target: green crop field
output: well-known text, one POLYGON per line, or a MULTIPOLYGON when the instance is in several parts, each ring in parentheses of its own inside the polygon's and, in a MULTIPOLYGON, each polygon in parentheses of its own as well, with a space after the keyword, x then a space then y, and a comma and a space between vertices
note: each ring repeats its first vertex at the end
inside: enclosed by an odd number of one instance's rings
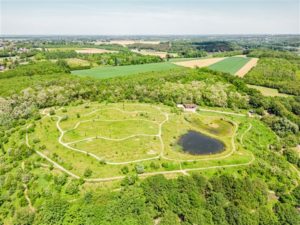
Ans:
POLYGON ((234 74, 242 68, 251 58, 241 57, 228 57, 230 58, 225 58, 225 59, 210 66, 209 67, 210 69, 215 70, 222 72, 231 73, 229 74, 234 74))
POLYGON ((253 159, 251 153, 245 150, 240 142, 243 134, 249 131, 249 123, 241 117, 227 116, 223 114, 205 112, 193 113, 175 112, 173 108, 161 105, 155 105, 136 103, 112 103, 108 104, 88 103, 81 105, 56 109, 54 114, 48 109, 43 112, 44 117, 38 122, 27 126, 28 128, 33 126, 34 130, 27 134, 28 145, 39 151, 41 155, 57 163, 75 176, 82 177, 87 168, 93 171, 92 180, 117 179, 124 176, 123 166, 129 167, 129 173, 134 173, 136 167, 142 165, 145 177, 148 173, 163 173, 167 171, 176 173, 182 169, 195 170, 233 165, 246 164, 253 159), (223 142, 226 148, 220 153, 205 155, 195 155, 184 152, 177 142, 181 136, 190 130, 194 130, 223 142))
POLYGON ((131 75, 141 73, 155 71, 164 71, 178 68, 182 68, 181 67, 176 65, 169 62, 163 62, 161 63, 154 63, 137 65, 121 66, 103 66, 97 67, 90 69, 84 70, 80 70, 72 71, 72 75, 73 74, 81 76, 86 76, 101 79, 123 76, 131 75))

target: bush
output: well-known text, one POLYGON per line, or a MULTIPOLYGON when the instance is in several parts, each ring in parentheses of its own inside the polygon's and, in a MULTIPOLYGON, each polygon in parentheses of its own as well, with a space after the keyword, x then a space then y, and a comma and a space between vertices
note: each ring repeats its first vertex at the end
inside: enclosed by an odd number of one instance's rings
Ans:
POLYGON ((73 195, 78 193, 79 191, 79 186, 77 182, 73 181, 72 181, 67 184, 65 192, 70 195, 73 195))
POLYGON ((136 172, 139 174, 141 174, 145 172, 144 167, 142 164, 137 164, 135 167, 136 172))
POLYGON ((86 169, 85 169, 84 173, 84 177, 90 177, 92 174, 92 170, 88 168, 86 169))
POLYGON ((130 171, 129 170, 128 166, 125 166, 121 168, 121 172, 124 174, 126 174, 130 171))
POLYGON ((50 115, 55 115, 55 110, 54 109, 50 109, 49 112, 50 115))

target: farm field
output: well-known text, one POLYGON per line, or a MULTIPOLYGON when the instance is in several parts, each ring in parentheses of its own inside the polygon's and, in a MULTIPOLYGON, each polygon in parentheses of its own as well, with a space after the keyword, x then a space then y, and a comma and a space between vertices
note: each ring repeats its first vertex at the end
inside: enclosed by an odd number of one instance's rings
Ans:
POLYGON ((140 73, 156 71, 163 71, 180 68, 188 67, 186 68, 207 67, 214 70, 235 74, 242 77, 246 73, 255 65, 257 61, 250 58, 244 57, 230 57, 228 58, 200 58, 196 59, 182 58, 174 58, 167 62, 144 64, 137 65, 119 66, 103 66, 95 67, 90 69, 82 70, 78 70, 72 71, 72 74, 82 76, 87 76, 96 78, 101 79, 123 76, 132 75, 140 73))
POLYGON ((143 50, 130 50, 133 52, 138 53, 144 55, 159 56, 161 58, 166 58, 166 57, 168 54, 173 57, 177 57, 178 55, 179 54, 164 52, 159 51, 143 50))
POLYGON ((179 68, 183 68, 181 67, 169 62, 163 62, 161 63, 154 63, 137 65, 121 66, 101 66, 86 70, 82 70, 72 71, 72 74, 82 76, 94 77, 95 78, 102 79, 114 77, 131 75, 136 74, 147 72, 156 71, 164 71, 179 68))
POLYGON ((222 60, 209 66, 210 69, 218 71, 223 72, 229 73, 234 75, 235 74, 243 67, 249 62, 250 58, 240 57, 230 57, 222 60))
POLYGON ((251 69, 257 65, 258 59, 259 58, 251 58, 242 68, 235 73, 235 75, 236 75, 240 77, 244 77, 251 69))
POLYGON ((199 68, 203 67, 207 67, 225 59, 226 58, 219 58, 215 57, 217 58, 207 58, 201 59, 203 58, 190 60, 179 61, 175 61, 174 64, 181 66, 192 68, 199 67, 199 68))
POLYGON ((262 95, 266 96, 275 97, 275 96, 282 97, 291 97, 292 95, 285 94, 283 93, 278 93, 280 92, 276 89, 274 88, 262 87, 264 86, 250 85, 248 84, 247 86, 251 88, 253 88, 261 92, 262 94, 262 95))
POLYGON ((109 41, 96 41, 95 43, 96 45, 109 44, 116 44, 120 45, 125 46, 137 43, 144 44, 158 44, 161 42, 159 41, 152 41, 136 40, 111 40, 109 41))
POLYGON ((92 48, 87 48, 83 49, 79 49, 75 50, 77 53, 86 54, 95 54, 110 53, 115 53, 118 51, 113 51, 104 49, 92 48))
POLYGON ((69 59, 65 59, 65 60, 71 68, 81 66, 89 66, 90 64, 90 62, 86 60, 75 58, 67 58, 69 59))
POLYGON ((190 60, 185 59, 181 60, 180 59, 176 59, 172 61, 174 64, 186 67, 192 68, 199 67, 199 68, 203 67, 207 67, 213 70, 216 70, 221 72, 225 72, 242 77, 253 68, 256 64, 258 59, 254 58, 248 58, 244 56, 236 56, 232 57, 222 57, 206 58, 202 58, 190 60))
POLYGON ((27 144, 37 150, 39 155, 51 162, 57 167, 66 171, 75 178, 83 177, 84 171, 88 169, 93 171, 92 176, 87 181, 104 181, 124 178, 123 166, 129 167, 128 173, 133 173, 138 166, 142 166, 144 170, 142 177, 156 173, 180 173, 188 171, 247 165, 253 161, 253 155, 244 149, 241 143, 244 137, 251 128, 250 122, 242 116, 236 116, 230 115, 206 112, 192 114, 188 113, 173 113, 171 108, 166 106, 135 103, 122 103, 108 104, 90 103, 81 105, 56 109, 54 114, 49 115, 49 109, 42 111, 43 118, 34 124, 27 125, 28 128, 34 125, 34 131, 26 134, 27 144), (177 143, 177 139, 189 130, 193 130, 222 141, 225 146, 225 150, 217 154, 205 155, 194 155, 185 153, 177 143))

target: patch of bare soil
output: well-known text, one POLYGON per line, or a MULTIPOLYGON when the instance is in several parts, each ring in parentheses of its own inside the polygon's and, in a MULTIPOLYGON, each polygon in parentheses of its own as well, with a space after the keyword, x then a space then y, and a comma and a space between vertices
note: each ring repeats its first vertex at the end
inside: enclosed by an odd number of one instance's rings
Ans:
POLYGON ((78 53, 85 54, 94 54, 109 53, 115 53, 118 51, 113 51, 104 49, 90 48, 86 49, 74 50, 78 53))
POLYGON ((203 67, 207 67, 218 62, 224 60, 222 59, 226 59, 223 57, 219 57, 221 58, 213 58, 201 59, 188 61, 178 62, 174 62, 174 64, 181 66, 192 68, 199 67, 199 68, 203 67))
POLYGON ((253 58, 247 63, 237 72, 236 72, 235 76, 236 75, 240 77, 244 77, 251 69, 257 65, 258 59, 259 58, 253 58))

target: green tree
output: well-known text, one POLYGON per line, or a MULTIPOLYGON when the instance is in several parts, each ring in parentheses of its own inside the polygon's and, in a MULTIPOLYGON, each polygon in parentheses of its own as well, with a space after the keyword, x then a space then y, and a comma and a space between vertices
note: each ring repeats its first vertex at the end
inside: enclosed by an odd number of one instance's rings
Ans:
POLYGON ((159 223, 161 225, 180 225, 180 221, 178 216, 174 213, 173 212, 168 210, 168 211, 165 212, 159 223))

